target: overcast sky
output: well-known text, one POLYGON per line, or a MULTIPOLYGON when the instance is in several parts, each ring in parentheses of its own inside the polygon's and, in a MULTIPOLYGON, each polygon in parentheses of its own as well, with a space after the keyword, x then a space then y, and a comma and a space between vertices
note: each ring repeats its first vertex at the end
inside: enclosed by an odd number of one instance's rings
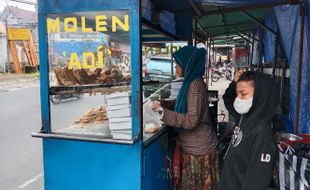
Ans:
MULTIPOLYGON (((6 5, 6 1, 8 5, 11 6, 16 6, 22 9, 28 10, 35 11, 35 6, 23 3, 16 2, 13 0, 0 0, 0 10, 2 11, 6 5)), ((25 1, 32 2, 36 2, 36 0, 23 0, 25 1)))

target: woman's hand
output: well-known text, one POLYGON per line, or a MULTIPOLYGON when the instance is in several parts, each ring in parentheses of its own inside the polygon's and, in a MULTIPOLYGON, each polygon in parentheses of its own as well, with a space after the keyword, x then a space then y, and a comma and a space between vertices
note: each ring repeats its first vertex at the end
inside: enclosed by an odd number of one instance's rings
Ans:
POLYGON ((163 109, 161 106, 160 102, 156 101, 153 101, 152 104, 152 110, 156 112, 162 111, 163 109))
POLYGON ((236 71, 234 77, 234 81, 237 82, 244 71, 243 69, 236 71))

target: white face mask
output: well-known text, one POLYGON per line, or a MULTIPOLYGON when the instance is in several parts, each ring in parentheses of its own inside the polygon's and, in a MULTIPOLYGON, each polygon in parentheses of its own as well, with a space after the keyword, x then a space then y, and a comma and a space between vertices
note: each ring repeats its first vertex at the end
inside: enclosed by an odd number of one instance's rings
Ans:
POLYGON ((250 109, 252 105, 253 99, 253 97, 246 99, 235 98, 235 100, 233 104, 233 105, 235 109, 239 114, 243 114, 247 113, 250 109))

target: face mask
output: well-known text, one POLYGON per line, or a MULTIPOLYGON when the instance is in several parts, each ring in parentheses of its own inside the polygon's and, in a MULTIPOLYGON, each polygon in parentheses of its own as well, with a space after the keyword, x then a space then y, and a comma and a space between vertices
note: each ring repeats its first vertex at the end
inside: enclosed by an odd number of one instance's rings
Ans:
POLYGON ((252 105, 253 97, 250 98, 246 99, 244 99, 236 98, 233 105, 235 109, 239 114, 243 114, 247 113, 250 109, 252 105))

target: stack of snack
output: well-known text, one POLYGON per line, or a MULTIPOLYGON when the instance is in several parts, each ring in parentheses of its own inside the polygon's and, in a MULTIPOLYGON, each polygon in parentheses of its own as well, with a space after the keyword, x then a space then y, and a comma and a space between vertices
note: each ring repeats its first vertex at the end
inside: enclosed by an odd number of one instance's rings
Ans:
POLYGON ((70 73, 69 73, 67 69, 63 69, 59 67, 56 67, 54 70, 58 85, 70 86, 79 84, 77 80, 76 80, 74 76, 72 77, 70 73))
POLYGON ((103 106, 98 107, 100 108, 92 108, 92 109, 88 111, 76 121, 74 122, 77 124, 81 126, 82 127, 86 127, 91 124, 96 123, 102 123, 107 120, 108 120, 107 116, 107 112, 105 107, 103 106))
POLYGON ((73 70, 74 75, 81 85, 82 84, 91 84, 92 82, 87 72, 85 71, 87 70, 81 69, 75 69, 77 70, 73 70))
POLYGON ((130 76, 128 76, 124 77, 118 67, 114 67, 110 70, 106 70, 104 71, 100 68, 96 68, 95 70, 75 69, 72 70, 65 68, 56 67, 54 70, 56 77, 58 85, 65 86, 81 85, 90 84, 104 84, 111 85, 122 82, 129 82, 130 80, 130 76))

